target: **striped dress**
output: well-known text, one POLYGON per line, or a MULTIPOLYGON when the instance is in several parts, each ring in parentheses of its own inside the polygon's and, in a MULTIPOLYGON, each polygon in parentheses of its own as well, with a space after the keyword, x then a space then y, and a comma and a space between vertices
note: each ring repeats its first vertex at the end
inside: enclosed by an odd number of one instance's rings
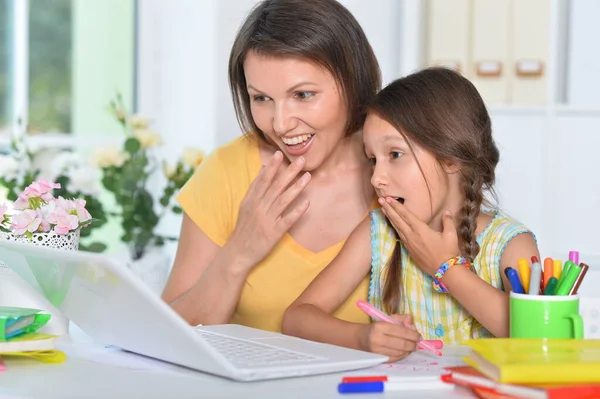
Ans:
MULTIPOLYGON (((402 265, 400 295, 399 314, 409 314, 413 316, 415 326, 425 339, 439 339, 448 344, 458 344, 467 339, 476 338, 491 337, 490 333, 462 307, 462 305, 449 294, 434 292, 432 285, 432 278, 421 270, 411 258, 400 242, 402 265)), ((492 212, 493 219, 477 238, 480 250, 474 261, 474 269, 479 277, 496 288, 503 289, 503 284, 500 273, 500 260, 504 250, 511 239, 522 233, 532 233, 528 228, 497 211, 492 212)), ((372 271, 369 294, 369 302, 380 309, 384 310, 381 301, 382 292, 384 285, 387 264, 392 255, 397 238, 394 230, 380 210, 370 211, 371 228, 372 271)))

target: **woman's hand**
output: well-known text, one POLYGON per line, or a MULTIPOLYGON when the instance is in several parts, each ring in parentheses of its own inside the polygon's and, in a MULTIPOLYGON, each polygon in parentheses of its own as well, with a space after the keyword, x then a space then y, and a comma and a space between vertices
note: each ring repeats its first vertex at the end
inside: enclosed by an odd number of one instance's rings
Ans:
POLYGON ((423 271, 430 275, 434 275, 435 273, 443 263, 459 254, 458 237, 454 221, 450 212, 445 212, 442 218, 442 232, 438 232, 432 229, 425 223, 420 220, 402 204, 394 199, 386 197, 387 198, 380 198, 379 202, 382 206, 382 210, 397 232, 403 244, 413 259, 423 271))
POLYGON ((408 327, 405 327, 387 322, 378 322, 371 324, 365 324, 360 333, 359 342, 360 348, 363 350, 384 355, 389 357, 389 362, 395 362, 404 358, 416 350, 419 341, 421 337, 418 332, 407 326, 412 326, 413 321, 411 315, 394 315, 390 316, 408 327))
POLYGON ((235 253, 242 257, 247 268, 252 268, 271 252, 273 248, 296 221, 305 213, 309 206, 309 200, 304 200, 292 206, 290 205, 306 187, 310 181, 311 175, 307 172, 294 182, 304 165, 304 160, 301 156, 293 162, 286 168, 280 168, 283 160, 283 154, 278 150, 263 168, 251 185, 241 205, 237 223, 233 233, 226 246, 235 253))

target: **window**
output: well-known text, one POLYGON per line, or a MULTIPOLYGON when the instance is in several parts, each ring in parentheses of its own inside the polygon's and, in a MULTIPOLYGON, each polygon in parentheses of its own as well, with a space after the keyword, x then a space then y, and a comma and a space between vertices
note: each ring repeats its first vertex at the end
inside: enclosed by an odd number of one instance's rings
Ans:
POLYGON ((35 133, 40 132, 71 132, 72 54, 72 0, 31 1, 28 18, 29 32, 29 51, 28 130, 35 133))
POLYGON ((10 115, 12 114, 10 96, 10 86, 12 80, 10 66, 11 53, 10 43, 11 37, 10 33, 12 29, 10 14, 10 4, 11 0, 0 0, 0 132, 7 130, 10 119, 10 115))
POLYGON ((6 147, 8 133, 20 135, 27 133, 34 135, 45 134, 44 144, 55 142, 64 147, 65 136, 115 136, 120 129, 105 112, 105 107, 117 91, 121 93, 127 106, 134 105, 135 59, 135 0, 0 0, 0 147, 6 147), (56 135, 45 133, 59 133, 57 140, 50 138, 56 135))

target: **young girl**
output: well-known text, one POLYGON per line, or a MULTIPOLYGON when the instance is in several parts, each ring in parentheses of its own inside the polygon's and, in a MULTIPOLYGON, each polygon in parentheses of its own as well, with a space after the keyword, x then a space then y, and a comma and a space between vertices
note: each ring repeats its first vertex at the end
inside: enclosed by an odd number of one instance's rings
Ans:
POLYGON ((484 191, 492 189, 499 153, 492 137, 490 118, 483 101, 476 89, 467 79, 448 69, 430 68, 394 81, 379 93, 369 110, 363 130, 365 151, 373 166, 372 182, 383 208, 372 211, 347 240, 341 252, 285 312, 282 332, 310 339, 388 355, 393 362, 415 350, 418 339, 440 339, 447 343, 459 343, 466 339, 493 336, 508 336, 508 283, 504 274, 504 268, 516 265, 519 258, 539 255, 534 235, 528 228, 496 210, 483 211, 484 191), (390 314, 404 326, 383 322, 364 324, 346 322, 330 316, 371 271, 369 302, 390 314), (438 259, 426 258, 430 253, 438 253, 438 259))

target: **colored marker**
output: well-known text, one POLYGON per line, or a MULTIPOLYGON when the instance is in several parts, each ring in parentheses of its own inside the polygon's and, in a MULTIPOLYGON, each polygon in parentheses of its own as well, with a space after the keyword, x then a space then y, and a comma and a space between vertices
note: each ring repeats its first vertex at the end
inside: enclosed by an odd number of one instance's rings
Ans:
POLYGON ((589 268, 589 266, 588 265, 584 263, 580 263, 581 270, 572 288, 569 293, 569 295, 573 295, 577 294, 579 288, 589 268))
POLYGON ((547 286, 549 281, 554 275, 554 262, 552 258, 549 257, 544 259, 543 282, 543 289, 545 290, 547 286))
POLYGON ((558 279, 554 276, 550 278, 546 287, 543 293, 543 295, 554 295, 557 287, 558 285, 558 279))
POLYGON ((443 341, 441 340, 423 340, 428 343, 432 346, 437 349, 442 349, 444 345, 443 341))
POLYGON ((504 272, 512 287, 512 291, 519 294, 524 294, 525 292, 520 280, 517 271, 510 267, 506 267, 504 272))
POLYGON ((576 265, 580 264, 579 263, 579 252, 577 251, 570 251, 569 254, 569 260, 573 262, 576 265))
MULTIPOLYGON (((380 321, 384 321, 404 327, 406 327, 396 320, 388 315, 382 312, 369 303, 363 300, 358 300, 357 305, 362 311, 376 320, 380 321)), ((418 343, 418 347, 432 352, 439 356, 442 356, 442 353, 425 340, 421 339, 418 343)))
POLYGON ((560 281, 556 291, 556 295, 569 295, 569 293, 573 287, 577 278, 580 273, 582 268, 580 266, 570 263, 573 265, 569 268, 568 273, 561 283, 560 281))
MULTIPOLYGON (((350 376, 342 378, 342 383, 353 383, 376 382, 407 382, 406 376, 398 376, 376 375, 371 376, 350 376)), ((424 381, 431 381, 432 378, 429 376, 425 377, 420 377, 424 381)))
POLYGON ((375 393, 392 391, 397 390, 406 390, 407 385, 406 381, 402 382, 394 382, 375 381, 371 382, 349 383, 340 383, 338 386, 338 393, 375 393))
POLYGON ((519 271, 520 279, 524 289, 524 293, 528 293, 528 291, 530 280, 530 271, 529 262, 524 258, 520 258, 517 262, 519 271))
POLYGON ((540 296, 543 292, 544 286, 544 277, 543 268, 537 256, 532 256, 531 259, 531 263, 533 268, 533 264, 537 263, 540 267, 540 273, 539 286, 537 291, 540 296))
POLYGON ((558 287, 560 287, 564 280, 567 276, 573 264, 573 262, 569 260, 564 263, 563 271, 562 269, 561 278, 560 276, 557 289, 558 291, 558 287))
POLYGON ((560 279, 562 272, 562 261, 558 260, 554 260, 554 271, 553 275, 558 279, 560 279))
POLYGON ((539 294, 541 274, 542 272, 540 262, 536 262, 531 265, 530 281, 528 293, 531 295, 537 295, 539 294))

